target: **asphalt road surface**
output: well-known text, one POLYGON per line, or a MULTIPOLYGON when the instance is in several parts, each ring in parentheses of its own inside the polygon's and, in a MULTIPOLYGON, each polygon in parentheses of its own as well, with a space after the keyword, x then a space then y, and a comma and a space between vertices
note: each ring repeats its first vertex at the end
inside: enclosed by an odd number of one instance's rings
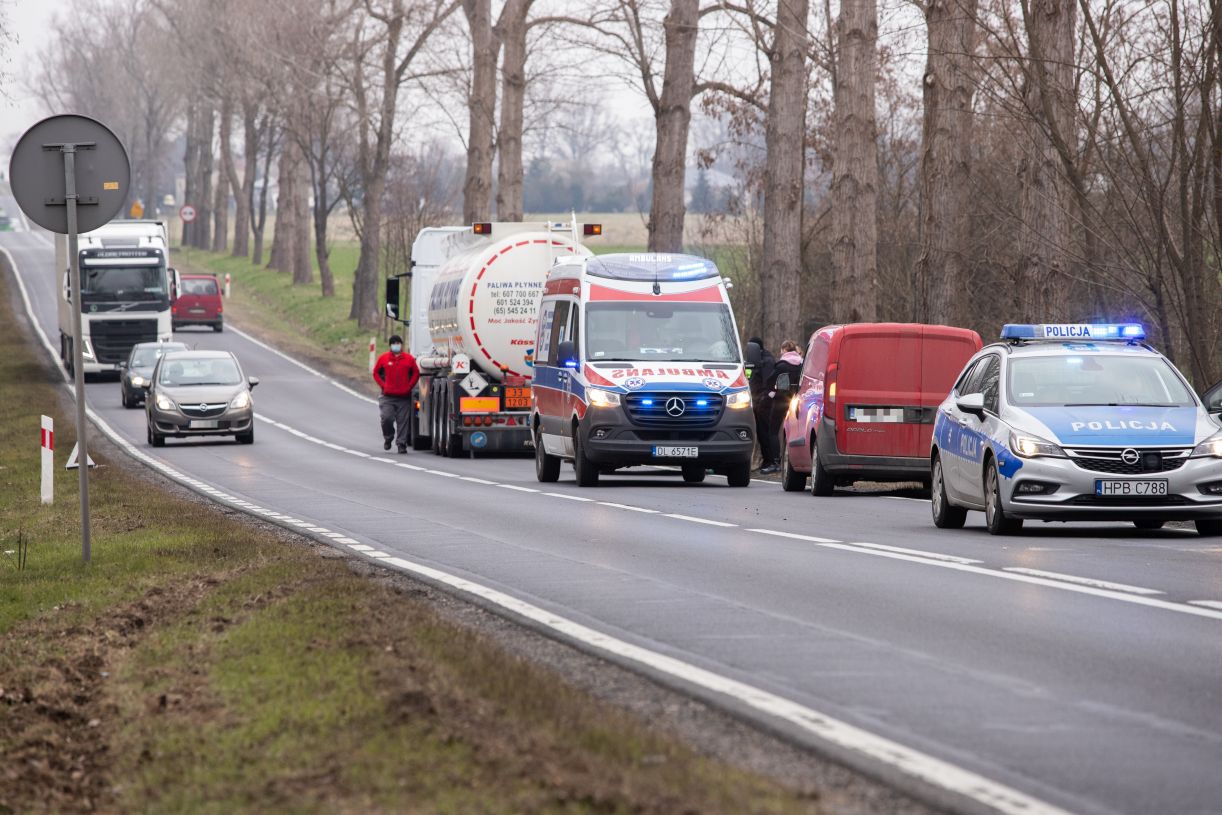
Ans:
MULTIPOLYGON (((531 458, 441 459, 427 453, 385 454, 373 403, 229 328, 222 334, 185 329, 179 336, 193 346, 233 350, 251 375, 258 375, 256 444, 170 440, 163 450, 146 446, 144 412, 122 409, 116 381, 88 384, 88 402, 100 417, 137 450, 243 508, 274 511, 373 558, 405 564, 502 607, 517 603, 523 616, 714 702, 957 809, 1017 812, 1148 813, 1222 813, 1222 544, 1181 529, 1138 534, 1130 525, 1030 525, 1022 538, 990 538, 976 513, 962 532, 934 529, 926 502, 892 495, 842 493, 822 500, 763 482, 732 490, 721 477, 687 486, 675 474, 611 476, 595 489, 577 489, 567 465, 558 484, 537 484, 531 458)), ((0 238, 18 268, 38 321, 58 348, 51 237, 19 226, 0 238)), ((16 215, 15 201, 0 196, 0 206, 16 215)))

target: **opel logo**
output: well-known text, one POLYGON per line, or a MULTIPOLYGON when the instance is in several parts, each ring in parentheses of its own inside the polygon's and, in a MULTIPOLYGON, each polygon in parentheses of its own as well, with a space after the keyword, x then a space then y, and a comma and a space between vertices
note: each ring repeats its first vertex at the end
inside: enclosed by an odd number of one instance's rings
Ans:
POLYGON ((198 406, 198 410, 201 412, 206 412, 208 409, 208 405, 205 403, 200 403, 198 406))
POLYGON ((684 401, 678 397, 672 397, 665 403, 665 408, 668 415, 672 417, 679 417, 685 412, 686 406, 684 401))
POLYGON ((1121 459, 1125 464, 1134 465, 1138 463, 1140 459, 1140 455, 1138 451, 1129 447, 1121 452, 1121 459))

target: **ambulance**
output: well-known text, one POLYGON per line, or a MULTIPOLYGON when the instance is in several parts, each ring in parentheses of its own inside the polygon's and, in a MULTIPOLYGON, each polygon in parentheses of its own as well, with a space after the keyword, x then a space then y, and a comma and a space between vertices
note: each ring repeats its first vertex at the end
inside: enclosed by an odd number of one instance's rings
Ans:
POLYGON ((572 461, 578 486, 597 486, 600 475, 631 466, 650 465, 678 468, 687 483, 701 483, 710 470, 726 477, 730 486, 749 486, 755 427, 741 349, 726 282, 712 261, 690 255, 649 253, 562 257, 549 271, 540 308, 531 401, 537 479, 541 482, 558 481, 562 461, 572 461))

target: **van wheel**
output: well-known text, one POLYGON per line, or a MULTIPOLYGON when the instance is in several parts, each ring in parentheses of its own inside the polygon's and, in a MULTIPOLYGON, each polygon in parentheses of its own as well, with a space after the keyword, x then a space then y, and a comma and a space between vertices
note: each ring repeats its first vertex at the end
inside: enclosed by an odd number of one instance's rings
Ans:
POLYGON ((751 479, 751 461, 728 468, 725 473, 729 487, 746 487, 750 485, 751 479))
POLYGON ((1222 520, 1218 519, 1204 519, 1195 521, 1195 525, 1199 535, 1206 537, 1213 537, 1222 536, 1222 520))
POLYGON ((581 487, 590 487, 597 486, 599 479, 599 470, 586 456, 581 446, 579 429, 575 424, 572 429, 573 437, 574 459, 574 468, 577 485, 581 487))
POLYGON ((959 529, 963 527, 966 520, 967 510, 951 504, 945 490, 943 467, 940 456, 934 458, 931 493, 931 507, 934 525, 938 528, 945 529, 959 529))
POLYGON ((699 484, 705 480, 706 473, 706 469, 703 465, 695 464, 687 464, 682 466, 682 476, 685 483, 699 484))
POLYGON ((818 453, 818 444, 816 439, 811 446, 811 459, 812 463, 810 481, 810 490, 813 497, 828 497, 834 494, 835 482, 832 476, 824 467, 818 453))
POLYGON ((1005 514, 1000 495, 1000 477, 995 460, 990 462, 986 473, 985 482, 986 524, 989 534, 1001 536, 1015 534, 1022 529, 1023 523, 1021 519, 1010 518, 1005 514))
POLYGON ((807 475, 797 471, 793 468, 789 451, 788 441, 783 439, 781 483, 784 491, 794 492, 805 490, 807 475))
POLYGON ((1136 529, 1144 531, 1155 531, 1160 529, 1165 525, 1165 521, 1152 519, 1142 519, 1133 522, 1136 529))
POLYGON ((554 483, 558 480, 562 463, 560 457, 548 454, 545 449, 541 431, 536 430, 534 437, 536 474, 537 480, 542 483, 554 483))
POLYGON ((213 326, 214 332, 219 333, 223 333, 223 322, 218 320, 213 326))

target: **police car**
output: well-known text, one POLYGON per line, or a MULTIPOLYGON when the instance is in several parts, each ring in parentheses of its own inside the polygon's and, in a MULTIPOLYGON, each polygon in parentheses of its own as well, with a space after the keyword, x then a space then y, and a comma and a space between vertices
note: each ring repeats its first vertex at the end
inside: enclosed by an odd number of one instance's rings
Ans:
POLYGON ((1005 325, 1000 342, 987 346, 969 361, 937 413, 931 449, 932 513, 936 527, 962 528, 968 510, 984 510, 990 534, 1017 533, 1025 519, 1052 521, 1126 521, 1150 531, 1172 520, 1193 520, 1200 535, 1222 535, 1222 429, 1171 362, 1144 342, 1145 330, 1136 324, 1005 325))

